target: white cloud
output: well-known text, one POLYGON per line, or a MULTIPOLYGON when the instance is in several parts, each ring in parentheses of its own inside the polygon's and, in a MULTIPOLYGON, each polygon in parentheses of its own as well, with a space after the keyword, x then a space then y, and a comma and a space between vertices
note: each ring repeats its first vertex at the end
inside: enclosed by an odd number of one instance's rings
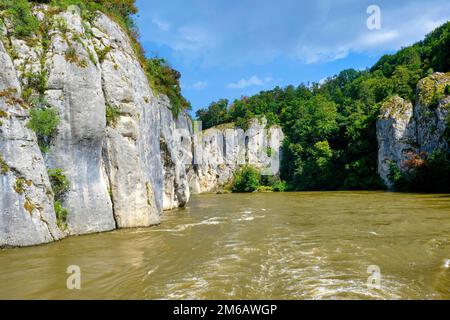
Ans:
POLYGON ((152 21, 152 23, 156 25, 161 31, 169 31, 171 26, 170 25, 169 23, 161 20, 157 18, 153 18, 152 21))
POLYGON ((201 90, 205 89, 208 85, 209 84, 205 81, 199 81, 192 84, 192 88, 197 90, 201 90))
MULTIPOLYGON (((253 0, 241 0, 238 5, 231 5, 225 1, 208 2, 207 6, 204 0, 193 0, 189 1, 173 0, 167 5, 157 0, 141 0, 141 11, 139 21, 143 41, 148 41, 171 48, 176 58, 187 60, 190 66, 224 67, 251 64, 263 64, 280 59, 294 59, 308 64, 332 61, 344 58, 353 53, 360 53, 372 55, 396 50, 420 40, 430 31, 450 18, 450 0, 398 0, 394 1, 378 0, 377 4, 381 9, 381 30, 368 30, 366 23, 368 16, 366 10, 371 1, 351 0, 334 1, 328 0, 306 1, 292 0, 260 1, 256 7, 253 0), (152 20, 153 15, 166 17, 173 25, 155 18, 153 22, 159 28, 148 28, 148 19, 152 20)), ((245 81, 234 85, 247 85, 245 81)))
POLYGON ((273 79, 269 77, 262 79, 256 76, 253 76, 248 79, 243 78, 238 81, 234 83, 230 83, 226 86, 229 88, 236 89, 242 89, 247 87, 256 86, 262 86, 268 83, 272 82, 273 79))

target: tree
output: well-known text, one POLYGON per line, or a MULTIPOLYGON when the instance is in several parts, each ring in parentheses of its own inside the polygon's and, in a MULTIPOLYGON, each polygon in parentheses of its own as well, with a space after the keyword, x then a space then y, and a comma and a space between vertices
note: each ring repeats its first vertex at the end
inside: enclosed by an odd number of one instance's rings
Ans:
POLYGON ((202 128, 207 129, 220 124, 230 122, 230 117, 228 113, 228 99, 221 99, 216 102, 212 102, 207 109, 200 109, 196 112, 196 116, 198 120, 202 121, 202 128))
POLYGON ((181 91, 180 81, 181 74, 170 66, 165 59, 159 58, 152 58, 146 60, 146 71, 150 79, 151 87, 159 94, 164 94, 169 98, 174 116, 177 116, 183 110, 190 109, 191 107, 190 103, 182 96, 181 91))
POLYGON ((259 171, 255 168, 249 165, 245 165, 238 171, 234 174, 232 188, 233 192, 253 192, 257 190, 260 185, 260 178, 261 176, 259 171))

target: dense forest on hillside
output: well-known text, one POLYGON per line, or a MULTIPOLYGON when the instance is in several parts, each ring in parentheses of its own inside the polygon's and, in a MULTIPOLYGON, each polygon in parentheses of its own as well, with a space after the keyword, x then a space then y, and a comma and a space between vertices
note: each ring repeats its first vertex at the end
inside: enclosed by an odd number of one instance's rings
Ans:
MULTIPOLYGON (((383 56, 372 68, 363 71, 345 70, 321 84, 280 87, 248 97, 243 97, 232 102, 223 99, 212 103, 208 108, 198 110, 196 114, 198 120, 202 120, 204 128, 228 122, 232 122, 245 129, 250 118, 265 116, 270 124, 280 124, 287 136, 284 145, 284 154, 282 168, 282 178, 291 184, 292 188, 298 190, 347 189, 374 189, 385 188, 377 173, 377 151, 376 122, 381 104, 388 98, 394 95, 398 95, 415 103, 417 82, 421 79, 435 72, 450 72, 450 21, 431 33, 422 41, 399 51, 395 54, 383 56)), ((428 156, 414 174, 408 177, 397 177, 398 189, 422 191, 450 191, 450 157, 447 149, 428 156), (444 176, 438 184, 430 178, 439 174, 444 176)), ((430 107, 438 102, 439 96, 435 95, 432 99, 430 107)), ((450 93, 448 86, 445 93, 450 93)))
MULTIPOLYGON (((385 55, 370 69, 360 71, 348 69, 320 84, 279 87, 230 102, 224 99, 211 103, 209 107, 196 112, 197 119, 202 121, 204 129, 223 123, 232 122, 245 129, 252 118, 265 116, 269 124, 279 124, 287 136, 283 148, 282 178, 294 190, 355 189, 376 189, 385 188, 377 173, 377 152, 376 123, 382 103, 395 94, 416 103, 416 88, 419 80, 435 72, 450 72, 450 21, 431 33, 422 41, 403 49, 392 55, 385 55)), ((46 34, 46 23, 40 23, 32 13, 32 6, 38 4, 49 4, 52 9, 50 15, 76 4, 87 21, 94 19, 97 11, 101 11, 119 23, 129 34, 135 51, 155 93, 165 94, 169 97, 174 115, 183 110, 190 109, 190 104, 181 94, 180 79, 181 75, 162 58, 148 58, 138 40, 139 36, 132 17, 138 12, 134 0, 0 0, 0 10, 3 16, 14 22, 13 36, 27 40, 36 34, 44 38, 46 34)), ((421 165, 406 176, 399 172, 393 172, 393 181, 399 190, 432 191, 450 191, 450 156, 448 150, 438 151, 434 154, 422 156, 421 165), (430 177, 442 177, 437 185, 430 177)), ((437 103, 439 97, 436 93, 430 101, 430 107, 437 103)), ((446 94, 450 94, 450 88, 446 88, 446 94)))

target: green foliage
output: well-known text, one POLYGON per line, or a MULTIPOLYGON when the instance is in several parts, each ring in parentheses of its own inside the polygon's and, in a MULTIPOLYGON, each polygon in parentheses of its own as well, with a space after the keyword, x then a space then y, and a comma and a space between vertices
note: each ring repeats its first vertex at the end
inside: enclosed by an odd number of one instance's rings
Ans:
POLYGON ((288 184, 284 181, 278 180, 280 181, 277 181, 271 186, 273 190, 273 191, 278 192, 284 192, 288 190, 289 188, 288 184))
POLYGON ((111 46, 104 46, 106 47, 101 50, 96 50, 97 55, 100 63, 101 63, 105 60, 106 56, 111 50, 112 49, 111 46))
POLYGON ((70 186, 69 181, 64 174, 62 169, 49 169, 48 174, 50 182, 54 195, 54 208, 57 220, 58 226, 64 229, 66 226, 66 222, 68 213, 67 209, 63 207, 62 202, 66 193, 69 189, 70 186))
POLYGON ((230 117, 228 113, 228 99, 222 99, 216 102, 212 102, 207 109, 200 109, 196 112, 196 116, 199 121, 202 121, 202 125, 203 131, 210 128, 230 121, 230 117))
POLYGON ((444 90, 444 94, 449 95, 450 95, 450 85, 446 85, 446 86, 444 90))
POLYGON ((246 165, 239 170, 234 174, 232 188, 232 192, 238 192, 242 193, 247 192, 253 192, 257 190, 260 185, 260 172, 252 166, 246 165))
POLYGON ((181 74, 169 66, 165 60, 160 58, 152 58, 146 60, 146 72, 149 78, 151 87, 158 94, 163 94, 167 96, 171 103, 173 113, 176 118, 182 110, 190 109, 191 107, 189 102, 181 95, 180 78, 181 74))
POLYGON ((69 46, 65 52, 65 60, 72 63, 78 63, 78 56, 75 48, 71 46, 69 46))
POLYGON ((314 144, 314 147, 306 149, 302 157, 301 165, 296 168, 297 174, 296 178, 299 188, 305 190, 324 189, 328 189, 334 175, 333 156, 333 152, 329 145, 328 141, 322 141, 314 144))
POLYGON ((54 134, 60 121, 58 113, 55 109, 51 108, 47 108, 41 109, 34 108, 30 110, 30 120, 27 126, 30 129, 34 131, 37 135, 45 138, 50 137, 54 134))
MULTIPOLYGON (((214 103, 208 108, 200 110, 197 114, 198 119, 209 125, 229 121, 242 128, 247 130, 249 120, 256 117, 265 116, 273 124, 279 124, 286 136, 283 146, 283 155, 281 167, 281 178, 286 181, 287 185, 299 190, 348 189, 379 189, 385 187, 377 172, 377 159, 378 145, 376 135, 376 123, 382 103, 390 97, 398 95, 414 103, 417 99, 415 94, 419 80, 428 76, 435 71, 450 72, 450 21, 429 34, 424 41, 403 49, 392 55, 384 55, 370 70, 358 71, 351 69, 343 71, 321 84, 279 87, 248 97, 243 97, 232 102, 225 108, 214 103)), ((431 92, 423 97, 431 107, 436 106, 443 94, 449 94, 450 88, 443 87, 434 90, 436 80, 429 79, 431 92)), ((398 184, 405 184, 397 174, 398 184)), ((411 185, 406 183, 405 188, 411 189, 411 185)), ((429 161, 433 163, 431 155, 429 161)))
POLYGON ((401 191, 430 192, 450 192, 450 153, 442 150, 437 150, 430 154, 410 154, 409 159, 404 164, 402 170, 394 163, 390 163, 390 172, 388 177, 396 190, 401 191))
POLYGON ((388 178, 393 185, 395 189, 399 191, 403 191, 407 190, 408 186, 408 182, 405 175, 402 172, 398 166, 395 162, 391 162, 390 164, 389 162, 389 171, 388 178))
POLYGON ((16 178, 14 188, 15 192, 19 194, 23 194, 25 190, 26 181, 24 179, 20 178, 16 178))
POLYGON ((256 192, 265 193, 269 192, 273 192, 274 191, 272 187, 270 186, 259 186, 256 190, 256 192))
POLYGON ((23 0, 2 0, 0 3, 0 11, 5 11, 6 15, 12 20, 13 29, 12 31, 14 35, 19 38, 26 38, 31 36, 36 33, 39 27, 39 23, 37 19, 32 14, 29 1, 23 0))
POLYGON ((67 227, 66 223, 68 214, 68 210, 67 209, 63 207, 62 203, 59 201, 55 201, 54 204, 54 208, 56 216, 58 226, 63 229, 67 227))
POLYGON ((37 136, 39 145, 42 153, 47 153, 49 148, 50 142, 52 138, 55 133, 60 120, 58 113, 55 109, 46 107, 40 108, 36 107, 30 110, 30 120, 27 125, 27 127, 35 132, 37 136))
POLYGON ((48 169, 48 174, 50 181, 51 186, 55 196, 55 199, 60 200, 61 200, 64 195, 69 189, 69 182, 67 178, 63 173, 62 169, 48 169))
POLYGON ((48 74, 47 72, 44 68, 42 71, 35 73, 26 73, 24 76, 26 80, 26 86, 24 96, 25 94, 27 98, 31 96, 33 90, 35 91, 42 96, 44 95, 46 88, 47 90, 48 74))
POLYGON ((115 125, 117 122, 117 120, 120 116, 120 109, 116 106, 106 105, 106 118, 107 126, 115 126, 115 125))
POLYGON ((450 73, 443 75, 437 75, 437 74, 429 76, 421 80, 420 90, 419 97, 419 102, 433 110, 436 109, 439 104, 439 101, 444 97, 446 89, 446 85, 441 82, 446 80, 446 78, 450 76, 450 73))

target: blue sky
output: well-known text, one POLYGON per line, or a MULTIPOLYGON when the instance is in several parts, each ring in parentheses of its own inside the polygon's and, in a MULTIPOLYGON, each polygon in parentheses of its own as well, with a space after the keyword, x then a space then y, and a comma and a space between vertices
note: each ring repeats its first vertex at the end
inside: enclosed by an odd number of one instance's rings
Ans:
POLYGON ((183 94, 192 104, 194 110, 208 106, 210 102, 223 98, 231 100, 277 86, 296 85, 309 82, 318 82, 347 68, 363 69, 374 64, 381 55, 392 52, 420 40, 436 27, 450 19, 450 0, 398 0, 394 1, 328 0, 303 1, 297 0, 136 0, 140 11, 136 19, 141 35, 141 41, 149 56, 157 55, 167 59, 174 68, 180 71, 183 94), (373 3, 381 8, 381 30, 368 30, 366 22, 369 16, 366 9, 373 3))

